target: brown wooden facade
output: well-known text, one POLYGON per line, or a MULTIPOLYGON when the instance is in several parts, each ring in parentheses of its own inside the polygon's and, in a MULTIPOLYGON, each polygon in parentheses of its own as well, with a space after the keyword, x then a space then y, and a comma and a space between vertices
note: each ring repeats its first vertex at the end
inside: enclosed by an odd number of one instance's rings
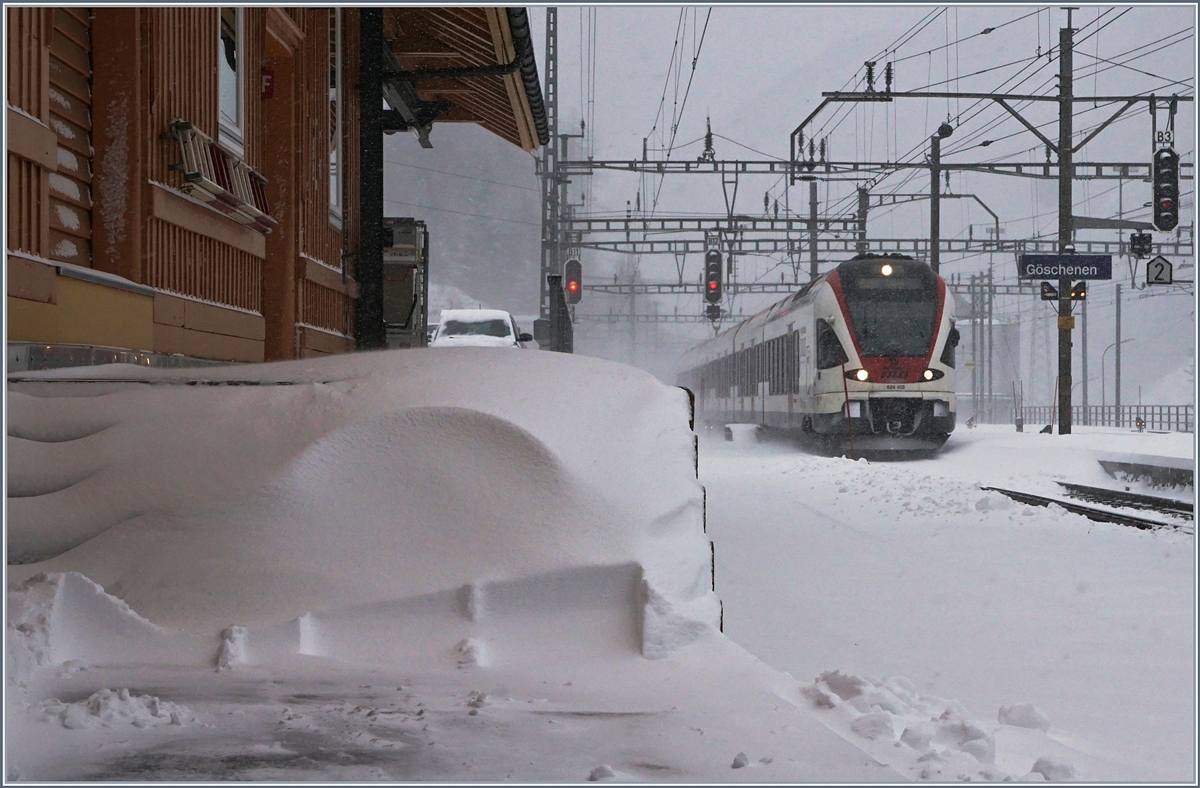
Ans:
MULTIPOLYGON (((274 360, 343 352, 354 348, 355 264, 359 241, 358 9, 170 7, 7 8, 7 271, 8 341, 103 346, 226 361, 274 360), (230 83, 222 84, 221 43, 222 18, 237 21, 238 145, 232 144, 220 116, 230 83), (188 179, 187 144, 211 153, 221 187, 199 187, 188 179), (220 176, 236 170, 250 186, 239 192, 220 176)), ((385 40, 404 66, 498 64, 515 57, 503 9, 394 9, 385 12, 385 40)), ((538 146, 530 109, 516 75, 440 81, 420 86, 423 95, 449 99, 454 107, 441 120, 478 123, 527 150, 538 146)))

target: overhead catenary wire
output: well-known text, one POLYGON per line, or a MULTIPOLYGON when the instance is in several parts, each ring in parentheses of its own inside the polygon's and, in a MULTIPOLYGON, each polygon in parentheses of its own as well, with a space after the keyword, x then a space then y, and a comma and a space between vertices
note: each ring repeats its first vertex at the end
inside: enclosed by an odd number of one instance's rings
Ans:
MULTIPOLYGON (((1188 78, 1184 80, 1175 80, 1156 74, 1129 66, 1123 63, 1117 63, 1107 59, 1094 56, 1088 53, 1080 52, 1085 56, 1091 58, 1098 63, 1103 63, 1108 64, 1113 67, 1121 67, 1141 74, 1147 76, 1162 80, 1169 85, 1179 85, 1185 87, 1194 87, 1188 83, 1193 78, 1188 78)), ((1097 69, 1093 74, 1098 74, 1111 69, 1097 69)))
MULTIPOLYGON (((907 153, 902 156, 897 155, 897 160, 903 160, 908 157, 918 153, 924 148, 924 142, 923 140, 913 147, 914 148, 907 153)), ((1144 45, 1136 47, 1129 52, 1134 52, 1154 46, 1155 44, 1168 39, 1172 36, 1166 36, 1157 41, 1144 45)), ((885 179, 889 177, 893 173, 888 173, 880 177, 880 179, 872 184, 870 185, 877 185, 885 179)), ((987 109, 987 103, 980 101, 973 105, 967 110, 969 111, 976 106, 983 105, 983 109, 987 109)), ((1101 28, 1106 27, 1111 24, 1125 14, 1121 13, 1115 18, 1109 21, 1101 28)), ((1010 118, 1006 113, 1000 113, 1000 117, 996 120, 999 122, 1010 118)), ((914 173, 908 173, 904 180, 905 183, 910 180, 914 177, 914 173)), ((1091 24, 1095 24, 1099 19, 1103 19, 1103 14, 1095 20, 1087 25, 1080 29, 1085 29, 1091 24)), ((1049 47, 1047 51, 1047 55, 1051 56, 1056 49, 1055 47, 1049 47)), ((970 119, 978 115, 980 113, 974 112, 976 113, 965 120, 960 117, 960 122, 965 122, 970 119)), ((1020 71, 1015 75, 1004 81, 1006 83, 1011 81, 1016 77, 1020 75, 1020 71)), ((1032 64, 1037 62, 1037 57, 1030 59, 1030 63, 1026 65, 1032 64)), ((963 144, 961 141, 956 149, 960 149, 963 144)), ((1022 81, 1022 83, 1028 79, 1030 77, 1026 76, 1022 81)), ((1001 67, 994 67, 988 70, 994 70, 1001 67)), ((1123 53, 1115 57, 1120 57, 1127 53, 1123 53)), ((1034 73, 1041 70, 1041 65, 1034 73)), ((1184 33, 1188 33, 1188 31, 1180 31, 1178 32, 1184 33)), ((1047 80, 1047 83, 1052 81, 1052 77, 1051 79, 1047 80)), ((848 197, 846 199, 850 201, 851 197, 848 197)), ((1048 60, 1046 64, 1047 66, 1049 61, 1048 60)), ((1176 41, 1171 43, 1177 43, 1176 41)), ((1023 61, 1017 61, 1018 63, 1023 61)), ((1027 13, 1026 17, 1029 16, 1027 13)), ((1014 65, 1012 64, 1006 64, 1009 65, 1014 65)))
MULTIPOLYGON (((983 124, 981 128, 972 129, 969 134, 955 135, 954 146, 947 145, 943 151, 943 155, 950 155, 956 152, 964 151, 977 146, 978 141, 983 140, 985 135, 992 134, 998 129, 1002 130, 1005 123, 1015 125, 1014 119, 996 105, 987 101, 973 103, 956 109, 955 115, 959 125, 964 125, 982 120, 983 124), (990 117, 993 112, 997 117, 990 117)), ((1045 76, 1050 67, 1057 48, 1049 44, 1041 53, 1047 55, 1047 60, 1039 60, 1038 56, 1030 57, 1000 66, 993 66, 984 71, 967 74, 951 72, 947 74, 946 82, 936 84, 960 83, 968 79, 984 76, 988 73, 1004 73, 1006 69, 1014 69, 1016 73, 1004 76, 1000 81, 1004 83, 1017 82, 1018 86, 1028 81, 1031 82, 1045 76)), ((878 107, 873 106, 869 108, 863 108, 863 115, 875 114, 875 123, 871 122, 869 118, 864 121, 863 118, 853 119, 858 121, 857 126, 858 142, 856 148, 864 146, 869 155, 873 150, 870 134, 876 133, 874 126, 880 123, 889 124, 893 121, 890 115, 880 115, 878 107)), ((1116 64, 1124 55, 1109 55, 1098 48, 1094 49, 1097 54, 1093 58, 1091 52, 1084 53, 1077 46, 1075 54, 1080 54, 1098 64, 1097 68, 1087 68, 1087 77, 1104 72, 1099 69, 1104 66, 1114 69, 1123 68, 1124 64, 1116 64)), ((1127 14, 1114 11, 1099 13, 1086 25, 1080 26, 1079 30, 1093 30, 1098 32, 1116 23, 1127 14)), ((998 153, 995 157, 988 157, 988 161, 998 161, 1013 160, 1027 154, 1031 154, 1035 162, 1040 160, 1040 145, 1036 145, 1030 148, 1014 152, 999 153, 997 148, 991 148, 998 153)), ((1140 73, 1153 79, 1160 80, 1168 86, 1187 87, 1186 83, 1153 73, 1156 69, 1151 66, 1147 72, 1129 65, 1126 69, 1133 73, 1140 73)), ((901 179, 896 176, 903 174, 906 180, 920 176, 920 170, 915 170, 907 173, 897 172, 889 172, 879 180, 885 182, 888 189, 898 189, 897 181, 901 179)), ((914 155, 920 155, 928 140, 923 138, 913 150, 905 154, 901 154, 900 147, 896 145, 896 156, 885 156, 885 160, 901 160, 902 156, 910 158, 914 155)), ((650 149, 656 152, 676 152, 682 149, 696 144, 699 139, 680 144, 675 142, 650 149)), ((717 134, 719 138, 769 159, 777 158, 755 148, 723 135, 717 134)), ((988 144, 993 144, 1028 132, 1022 129, 1010 134, 1003 134, 987 140, 988 144)), ((1022 19, 1031 20, 1036 16, 1040 22, 1039 11, 1033 11, 1024 14, 1017 19, 1010 20, 1003 25, 1013 25, 1022 19)), ((1137 54, 1139 50, 1147 56, 1154 54, 1145 50, 1161 51, 1161 48, 1155 50, 1154 46, 1144 44, 1138 47, 1131 54, 1137 54)), ((974 33, 968 36, 957 37, 954 41, 948 41, 946 47, 939 47, 948 49, 960 40, 969 40, 982 34, 974 33)), ((1136 122, 1138 118, 1134 113, 1118 118, 1117 123, 1136 122)), ((1090 195, 1093 200, 1102 199, 1104 195, 1109 194, 1113 189, 1105 189, 1090 195)), ((1085 135, 1100 124, 1098 123, 1076 130, 1077 135, 1085 135)), ((1053 121, 1038 123, 1036 114, 1029 116, 1040 129, 1052 125, 1053 121)), ((1111 47, 1111 42, 1121 40, 1129 40, 1110 36, 1104 36, 1103 41, 1111 47)), ((1038 90, 1044 89, 1046 85, 1053 81, 1054 76, 1050 76, 1039 86, 1038 90)), ((903 124, 897 123, 888 127, 889 132, 898 129, 903 130, 903 124)), ((1173 41, 1169 45, 1177 45, 1186 41, 1187 36, 1173 41)), ((1030 180, 1030 186, 1036 196, 1038 183, 1030 180)), ((659 124, 664 136, 668 135, 669 131, 664 124, 659 124)), ((1050 212, 1044 215, 1035 210, 1035 218, 1054 215, 1050 212)), ((923 30, 935 20, 926 18, 923 30)), ((1084 112, 1078 112, 1077 115, 1086 117, 1085 112, 1096 108, 1091 106, 1084 112)), ((1125 214, 1128 217, 1134 214, 1127 206, 1125 214)), ((695 26, 692 31, 693 39, 699 26, 695 26)), ((1044 228, 1039 227, 1036 235, 1041 235, 1044 228)), ((674 83, 681 87, 683 82, 677 79, 674 83)), ((658 193, 663 190, 661 179, 658 188, 658 193)), ((1018 220, 1010 220, 1002 224, 1009 225, 1018 220)), ((827 193, 830 185, 827 181, 824 187, 827 193)), ((920 55, 913 55, 903 59, 909 60, 920 55)), ((861 85, 862 80, 855 79, 855 84, 861 85)), ((1104 216, 1103 212, 1089 215, 1104 216)), ((853 194, 846 198, 853 202, 853 194)), ((896 58, 891 62, 896 62, 902 58, 896 58)), ((781 209, 786 209, 786 205, 780 205, 781 209)), ((778 182, 771 188, 778 188, 778 182)), ((959 51, 955 51, 954 55, 960 55, 959 51)), ((848 146, 842 144, 843 151, 848 146)), ((882 210, 879 214, 871 214, 874 216, 883 214, 882 210)), ((934 14, 934 19, 938 18, 938 14, 934 14)), ((1017 92, 1015 88, 1009 92, 1017 92)), ((684 28, 683 33, 689 32, 684 28)), ((663 119, 665 120, 665 106, 663 119)), ((833 128, 838 127, 835 122, 833 128)), ((826 205, 830 204, 827 198, 826 205)), ((908 29, 913 30, 915 26, 908 29)), ((1150 90, 1143 92, 1154 92, 1150 90)))
MULTIPOLYGON (((712 11, 710 7, 706 16, 703 29, 698 40, 692 61, 687 83, 682 101, 679 106, 678 116, 673 118, 670 142, 668 144, 664 160, 669 160, 674 147, 675 140, 679 126, 679 122, 685 109, 692 85, 700 55, 705 39, 712 11)), ((657 207, 665 177, 665 175, 660 177, 650 212, 652 216, 657 207)))
MULTIPOLYGON (((1166 41, 1173 37, 1181 34, 1185 34, 1185 38, 1190 36, 1190 31, 1185 29, 1161 38, 1155 41, 1139 46, 1120 54, 1114 57, 1119 57, 1151 47, 1164 41, 1166 41)), ((966 139, 968 140, 960 141, 958 146, 953 149, 947 152, 947 155, 954 151, 961 150, 965 148, 965 143, 971 139, 971 138, 966 139)), ((1007 113, 999 113, 1000 116, 992 123, 993 126, 1000 122, 1008 119, 1007 113)), ((909 173, 904 179, 903 183, 907 183, 911 178, 915 176, 915 173, 909 173)), ((1024 133, 1023 131, 1018 131, 1003 138, 1005 138, 1018 135, 1024 133)), ((981 132, 976 131, 973 136, 977 139, 981 132)), ((1180 41, 1175 41, 1165 46, 1169 46, 1179 42, 1186 39, 1180 39, 1180 41)), ((919 143, 915 148, 918 149, 923 147, 923 143, 919 143)), ((1044 84, 1043 82, 1043 87, 1054 79, 1050 78, 1044 84)), ((884 175, 880 180, 880 182, 885 178, 892 173, 888 173, 888 175, 884 175)), ((1165 47, 1161 47, 1157 50, 1151 50, 1154 51, 1159 51, 1165 47)), ((1153 92, 1153 90, 1149 91, 1145 91, 1146 93, 1153 92)), ((976 115, 980 114, 977 111, 976 115)), ((984 102, 977 102, 981 104, 984 102)), ((1142 53, 1145 54, 1151 54, 1149 53, 1142 53)))
POLYGON ((890 62, 898 63, 931 54, 945 48, 958 45, 979 37, 990 34, 1007 26, 1024 20, 1039 13, 1039 9, 1013 19, 987 28, 983 31, 963 37, 957 38, 953 41, 934 48, 900 58, 895 58, 890 62))

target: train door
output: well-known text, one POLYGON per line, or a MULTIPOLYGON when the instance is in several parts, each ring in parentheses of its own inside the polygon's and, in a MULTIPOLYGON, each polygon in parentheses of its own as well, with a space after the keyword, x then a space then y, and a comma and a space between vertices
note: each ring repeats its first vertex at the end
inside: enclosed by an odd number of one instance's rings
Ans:
POLYGON ((784 357, 785 361, 783 370, 784 382, 784 387, 787 397, 787 426, 792 426, 793 416, 797 386, 797 377, 799 336, 794 327, 794 323, 789 323, 787 329, 786 338, 784 342, 784 357))
POLYGON ((750 395, 749 409, 747 421, 753 422, 757 418, 759 386, 759 354, 760 346, 755 343, 753 337, 748 352, 748 387, 750 395))
POLYGON ((798 338, 797 358, 798 376, 798 388, 802 411, 811 411, 813 404, 813 386, 814 380, 813 367, 810 356, 810 346, 806 326, 801 326, 798 338))
POLYGON ((735 421, 742 421, 742 411, 745 407, 746 385, 746 358, 745 347, 741 350, 734 350, 733 357, 733 384, 737 391, 737 397, 733 402, 733 410, 736 417, 735 421))

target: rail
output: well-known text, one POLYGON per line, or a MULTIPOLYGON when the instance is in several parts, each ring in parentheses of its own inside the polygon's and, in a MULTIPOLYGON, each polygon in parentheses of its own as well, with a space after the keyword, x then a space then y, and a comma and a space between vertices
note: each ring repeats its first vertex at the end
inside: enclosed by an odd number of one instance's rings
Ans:
POLYGON ((1194 526, 1187 524, 1153 520, 1130 514, 1097 508, 1042 495, 993 487, 981 486, 980 490, 997 492, 1013 500, 1029 505, 1046 507, 1054 505, 1097 522, 1107 522, 1147 530, 1172 529, 1187 533, 1194 533, 1194 526))

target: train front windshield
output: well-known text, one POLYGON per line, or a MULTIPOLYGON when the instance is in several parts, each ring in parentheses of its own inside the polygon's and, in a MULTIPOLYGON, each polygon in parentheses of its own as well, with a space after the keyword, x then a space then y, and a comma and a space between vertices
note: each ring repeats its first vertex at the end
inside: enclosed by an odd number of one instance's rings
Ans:
POLYGON ((843 294, 862 355, 866 357, 923 357, 928 354, 937 328, 937 281, 930 271, 893 263, 888 268, 890 275, 882 275, 880 271, 886 263, 874 260, 870 266, 855 265, 856 270, 839 271, 843 294))

